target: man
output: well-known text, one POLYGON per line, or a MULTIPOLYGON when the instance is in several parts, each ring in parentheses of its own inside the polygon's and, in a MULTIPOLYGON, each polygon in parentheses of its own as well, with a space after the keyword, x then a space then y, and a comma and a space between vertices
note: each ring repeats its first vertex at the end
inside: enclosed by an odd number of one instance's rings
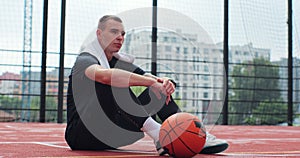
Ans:
MULTIPOLYGON (((111 15, 106 15, 99 20, 98 27, 96 32, 97 38, 93 41, 85 46, 77 58, 71 72, 69 83, 67 99, 67 125, 65 134, 65 138, 69 146, 74 150, 96 150, 115 149, 122 146, 131 144, 144 137, 144 132, 152 138, 160 155, 168 153, 159 146, 159 134, 160 124, 155 121, 151 116, 156 115, 163 121, 173 114, 181 111, 171 97, 175 90, 175 82, 165 77, 157 77, 147 73, 121 56, 117 54, 123 44, 125 33, 122 21, 119 17, 111 15), (132 86, 144 86, 148 88, 137 98, 130 88, 132 86)), ((207 140, 205 146, 201 152, 208 154, 222 152, 229 146, 226 141, 218 139, 207 133, 207 140)))

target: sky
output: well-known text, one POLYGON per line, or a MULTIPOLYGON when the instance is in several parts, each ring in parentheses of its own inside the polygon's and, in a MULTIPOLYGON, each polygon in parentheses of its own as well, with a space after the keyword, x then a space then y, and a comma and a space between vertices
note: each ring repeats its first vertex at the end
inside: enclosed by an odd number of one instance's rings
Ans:
MULTIPOLYGON (((254 47, 271 49, 271 60, 278 60, 283 57, 287 58, 287 27, 286 23, 287 19, 287 0, 231 0, 229 12, 229 41, 230 45, 244 45, 252 42, 254 47)), ((108 1, 98 0, 67 0, 66 31, 65 51, 68 53, 77 53, 84 40, 92 30, 94 30, 100 17, 105 14, 113 14, 122 15, 128 12, 133 12, 142 8, 151 9, 152 4, 152 0, 112 0, 108 1)), ((159 17, 163 17, 162 14, 167 13, 160 10, 169 10, 185 16, 190 20, 192 20, 205 30, 215 44, 223 41, 223 1, 219 0, 165 0, 158 2, 159 13, 159 17)), ((0 50, 23 50, 24 10, 24 0, 0 0, 0 50)), ((48 52, 59 52, 60 22, 60 0, 49 0, 48 27, 48 43, 47 48, 48 52)), ((32 50, 40 52, 42 48, 42 36, 43 0, 33 0, 32 37, 32 50)), ((300 57, 300 29, 300 1, 294 0, 293 22, 294 30, 294 56, 300 57)), ((22 64, 22 52, 8 52, 0 51, 0 64, 22 64)), ((49 53, 47 62, 48 66, 58 66, 58 55, 49 53)), ((32 65, 41 65, 40 53, 34 53, 32 56, 32 65)), ((182 19, 182 24, 183 30, 187 33, 197 33, 197 28, 191 29, 185 25, 187 20, 182 19)), ((130 19, 137 21, 141 21, 145 20, 146 15, 137 14, 130 19)), ((68 67, 73 64, 74 58, 70 57, 66 57, 65 63, 68 67)), ((173 21, 168 19, 160 22, 160 26, 170 25, 173 21)), ((0 67, 0 73, 6 71, 11 67, 0 67)), ((128 24, 124 20, 125 29, 128 24)), ((170 17, 175 15, 165 15, 170 17)))

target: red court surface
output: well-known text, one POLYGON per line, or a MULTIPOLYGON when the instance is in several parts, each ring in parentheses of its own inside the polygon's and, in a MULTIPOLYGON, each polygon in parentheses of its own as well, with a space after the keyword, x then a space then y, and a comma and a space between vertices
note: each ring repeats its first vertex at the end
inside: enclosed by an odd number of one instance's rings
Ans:
MULTIPOLYGON (((40 123, 0 123, 0 158, 22 157, 51 157, 60 158, 64 157, 85 158, 111 158, 115 157, 119 158, 138 157, 159 157, 156 153, 155 148, 150 138, 146 137, 139 141, 131 145, 122 148, 122 150, 114 151, 71 151, 64 140, 64 131, 66 124, 40 123)), ((194 157, 300 157, 300 127, 274 126, 215 126, 210 132, 220 138, 226 139, 230 145, 228 149, 223 153, 212 155, 207 155, 199 154, 194 157)))

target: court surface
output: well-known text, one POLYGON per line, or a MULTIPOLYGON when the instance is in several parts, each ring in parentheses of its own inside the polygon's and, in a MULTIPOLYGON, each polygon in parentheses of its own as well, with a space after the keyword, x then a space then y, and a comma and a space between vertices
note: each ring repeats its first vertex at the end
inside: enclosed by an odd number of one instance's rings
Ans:
MULTIPOLYGON (((44 123, 0 123, 0 158, 22 157, 34 157, 61 158, 65 157, 84 158, 111 158, 115 157, 119 158, 140 157, 159 157, 156 153, 155 148, 150 138, 146 137, 131 145, 123 147, 121 150, 115 151, 71 151, 64 140, 64 132, 66 124, 44 123)), ((220 138, 226 139, 230 145, 228 149, 223 153, 212 155, 207 155, 199 154, 194 157, 300 157, 300 127, 274 126, 215 126, 210 132, 220 138)))

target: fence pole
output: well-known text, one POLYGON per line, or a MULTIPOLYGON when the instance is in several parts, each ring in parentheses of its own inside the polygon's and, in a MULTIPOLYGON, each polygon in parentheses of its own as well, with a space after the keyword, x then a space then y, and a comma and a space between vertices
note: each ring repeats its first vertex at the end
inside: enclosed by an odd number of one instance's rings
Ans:
POLYGON ((43 27, 42 44, 42 55, 41 72, 41 76, 40 99, 40 122, 45 122, 45 118, 46 102, 46 68, 47 50, 47 28, 48 18, 47 20, 48 14, 48 0, 44 0, 43 18, 43 27))
POLYGON ((292 0, 288 0, 288 114, 287 118, 288 126, 292 126, 293 124, 293 44, 292 37, 293 39, 292 26, 292 0))
POLYGON ((225 93, 224 103, 223 110, 223 120, 222 124, 224 125, 228 125, 228 66, 228 55, 229 49, 228 45, 229 45, 228 39, 229 17, 229 0, 224 0, 224 38, 223 49, 223 53, 224 55, 223 60, 225 71, 225 77, 224 82, 225 90, 224 94, 225 93))
POLYGON ((157 75, 157 0, 153 0, 152 13, 152 49, 151 66, 151 72, 153 75, 157 75))
POLYGON ((58 100, 57 119, 57 123, 63 123, 63 109, 64 91, 64 64, 65 46, 65 23, 66 5, 66 0, 61 0, 61 17, 60 36, 60 61, 59 70, 58 95, 58 100))

